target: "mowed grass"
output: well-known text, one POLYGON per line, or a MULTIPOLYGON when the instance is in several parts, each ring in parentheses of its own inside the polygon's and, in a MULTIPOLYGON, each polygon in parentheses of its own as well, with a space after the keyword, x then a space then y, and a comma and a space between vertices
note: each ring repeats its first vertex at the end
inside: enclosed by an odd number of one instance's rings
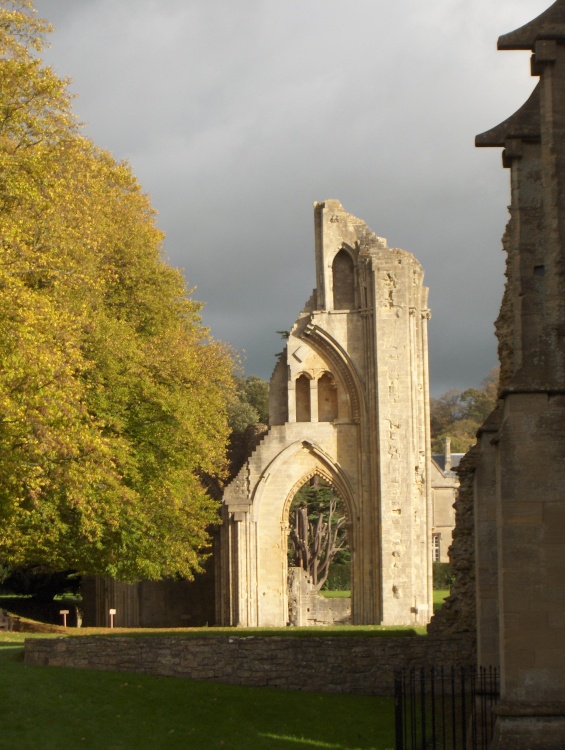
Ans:
POLYGON ((394 746, 393 699, 237 687, 173 678, 49 667, 26 667, 23 663, 23 636, 19 634, 0 635, 0 746, 17 750, 76 750, 81 748, 99 750, 212 750, 219 748, 234 750, 294 750, 324 748, 335 750, 391 750, 394 746))
POLYGON ((450 593, 450 589, 443 589, 439 590, 433 590, 433 598, 434 612, 439 610, 443 605, 444 601, 450 593))
POLYGON ((347 590, 323 590, 318 593, 325 598, 351 598, 351 591, 347 590))
POLYGON ((99 635, 110 637, 121 636, 146 638, 167 636, 209 638, 221 636, 235 638, 283 637, 288 638, 334 637, 380 638, 425 636, 427 632, 426 626, 382 626, 372 625, 358 626, 344 625, 330 626, 242 628, 226 627, 164 628, 133 628, 83 627, 79 628, 48 625, 24 618, 20 618, 21 623, 32 627, 26 627, 26 631, 40 635, 55 635, 71 637, 81 637, 99 635))

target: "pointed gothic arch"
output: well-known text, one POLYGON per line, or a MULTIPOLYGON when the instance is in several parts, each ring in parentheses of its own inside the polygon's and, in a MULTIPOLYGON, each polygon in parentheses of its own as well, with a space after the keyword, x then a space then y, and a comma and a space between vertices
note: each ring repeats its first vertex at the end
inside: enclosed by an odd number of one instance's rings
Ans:
POLYGON ((306 440, 296 440, 274 456, 272 460, 265 467, 251 492, 252 503, 254 508, 253 520, 257 521, 262 508, 263 495, 269 494, 271 486, 276 483, 283 501, 280 507, 280 521, 283 525, 288 518, 288 509, 294 495, 302 484, 317 473, 336 488, 346 504, 348 514, 351 518, 358 513, 358 504, 356 500, 356 493, 349 478, 338 464, 318 445, 306 440), (298 466, 306 467, 292 478, 293 469, 298 466), (286 476, 281 487, 279 479, 282 475, 286 476), (305 460, 300 457, 300 453, 304 453, 305 460), (293 481, 290 486, 287 481, 293 481))
POLYGON ((338 310, 349 310, 355 308, 355 269, 353 259, 348 251, 343 247, 336 255, 333 261, 332 266, 333 296, 333 309, 338 310))
POLYGON ((311 411, 311 403, 310 382, 311 378, 307 374, 303 373, 297 377, 295 384, 296 410, 296 422, 310 422, 312 418, 311 411))

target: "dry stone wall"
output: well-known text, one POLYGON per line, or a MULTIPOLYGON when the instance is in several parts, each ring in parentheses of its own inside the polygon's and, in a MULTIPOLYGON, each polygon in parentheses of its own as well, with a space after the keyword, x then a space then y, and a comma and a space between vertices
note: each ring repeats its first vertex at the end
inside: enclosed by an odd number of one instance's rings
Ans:
POLYGON ((461 636, 438 638, 422 637, 240 637, 232 635, 209 637, 158 637, 86 636, 55 639, 29 639, 25 645, 25 665, 45 665, 116 671, 213 681, 242 686, 273 687, 282 689, 391 696, 393 692, 393 673, 395 668, 405 666, 463 666, 475 664, 474 640, 461 636))

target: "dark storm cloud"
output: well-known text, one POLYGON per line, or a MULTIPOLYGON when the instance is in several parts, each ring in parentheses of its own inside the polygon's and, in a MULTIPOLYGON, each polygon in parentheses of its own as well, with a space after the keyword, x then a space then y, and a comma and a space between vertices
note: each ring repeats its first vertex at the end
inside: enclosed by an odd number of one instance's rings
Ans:
POLYGON ((72 76, 78 115, 97 144, 109 148, 118 159, 127 158, 159 212, 159 223, 166 233, 165 255, 184 270, 197 299, 206 301, 204 319, 214 335, 247 352, 246 371, 268 377, 281 344, 275 330, 289 328, 314 286, 312 201, 335 198, 393 245, 413 252, 425 268, 433 316, 430 326, 430 367, 434 392, 477 384, 497 361, 493 325, 502 292, 504 262, 499 241, 507 218, 508 179, 496 150, 476 151, 473 146, 474 135, 497 124, 520 106, 532 88, 527 53, 496 53, 496 38, 534 17, 550 4, 547 0, 399 0, 394 4, 360 0, 347 4, 333 0, 288 0, 284 3, 217 0, 39 0, 37 9, 57 26, 47 58, 59 74, 72 76))

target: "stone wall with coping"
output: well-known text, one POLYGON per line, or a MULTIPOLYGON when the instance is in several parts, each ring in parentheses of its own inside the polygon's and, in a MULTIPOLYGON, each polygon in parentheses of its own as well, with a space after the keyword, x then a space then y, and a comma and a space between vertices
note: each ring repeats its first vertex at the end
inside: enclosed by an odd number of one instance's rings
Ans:
POLYGON ((474 665, 476 661, 474 640, 463 636, 436 638, 422 636, 408 637, 311 637, 262 637, 233 635, 200 637, 166 636, 136 637, 116 636, 81 636, 56 639, 28 639, 25 643, 25 664, 70 667, 189 678, 243 686, 272 687, 283 689, 393 696, 393 669, 405 666, 458 666, 474 665))

